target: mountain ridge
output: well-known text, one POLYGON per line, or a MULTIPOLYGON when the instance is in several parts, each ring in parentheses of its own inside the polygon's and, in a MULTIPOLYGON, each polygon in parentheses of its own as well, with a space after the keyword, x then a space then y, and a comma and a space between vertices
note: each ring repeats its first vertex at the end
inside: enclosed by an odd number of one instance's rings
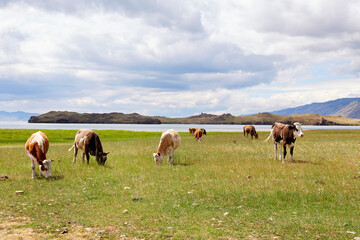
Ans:
POLYGON ((95 123, 129 124, 161 124, 160 120, 159 120, 154 117, 143 116, 137 113, 126 114, 114 112, 110 113, 82 113, 63 111, 50 111, 50 112, 36 116, 31 116, 28 122, 31 123, 92 123, 97 124, 95 123))
POLYGON ((317 102, 296 107, 292 108, 288 108, 276 111, 272 111, 271 113, 281 115, 304 114, 318 114, 326 116, 343 116, 343 117, 359 119, 360 117, 360 98, 343 98, 324 102, 317 102))
POLYGON ((307 125, 360 125, 360 119, 353 119, 336 116, 324 116, 316 114, 283 115, 278 115, 270 113, 262 113, 246 116, 234 116, 229 113, 220 115, 207 114, 205 113, 188 117, 179 118, 155 117, 143 116, 136 113, 129 114, 119 113, 81 113, 62 111, 53 111, 37 116, 33 116, 29 119, 28 123, 94 123, 92 124, 101 123, 136 124, 221 124, 242 125, 246 124, 263 125, 270 125, 276 122, 290 123, 297 122, 307 125))

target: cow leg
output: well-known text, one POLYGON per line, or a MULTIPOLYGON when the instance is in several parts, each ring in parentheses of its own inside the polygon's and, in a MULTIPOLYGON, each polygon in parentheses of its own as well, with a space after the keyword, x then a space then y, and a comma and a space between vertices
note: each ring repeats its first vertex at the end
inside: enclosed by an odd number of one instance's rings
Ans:
POLYGON ((279 146, 279 160, 282 161, 283 161, 282 156, 282 147, 280 143, 279 146))
POLYGON ((253 139, 253 134, 251 134, 251 139, 253 139))
POLYGON ((287 153, 286 149, 286 145, 283 146, 283 152, 284 150, 282 162, 283 164, 285 162, 285 158, 287 153))
POLYGON ((290 148, 291 162, 294 162, 293 158, 293 154, 294 146, 293 146, 291 147, 290 148))
POLYGON ((89 152, 86 152, 87 164, 89 164, 89 159, 90 157, 89 152))
POLYGON ((172 150, 171 152, 170 150, 168 157, 168 161, 169 165, 173 165, 174 150, 172 150))
POLYGON ((32 174, 32 179, 34 179, 36 175, 36 171, 35 166, 36 166, 35 161, 33 158, 34 157, 30 157, 31 162, 32 174))
POLYGON ((82 156, 82 162, 84 163, 85 162, 84 159, 86 154, 85 151, 83 151, 82 156))
POLYGON ((99 165, 102 165, 102 160, 101 153, 97 152, 96 153, 96 160, 99 165))
POLYGON ((275 157, 275 162, 277 159, 277 145, 278 144, 274 143, 275 157))
POLYGON ((76 161, 76 157, 78 152, 78 149, 75 145, 74 150, 74 154, 73 163, 77 162, 76 161))

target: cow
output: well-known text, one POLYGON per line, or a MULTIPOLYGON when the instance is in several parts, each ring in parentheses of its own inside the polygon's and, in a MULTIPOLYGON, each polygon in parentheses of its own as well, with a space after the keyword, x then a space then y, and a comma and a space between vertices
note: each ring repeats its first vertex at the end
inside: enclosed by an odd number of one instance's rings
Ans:
POLYGON ((193 135, 197 129, 198 128, 189 128, 189 135, 193 135))
POLYGON ((91 130, 87 129, 82 129, 78 130, 75 136, 75 140, 73 146, 67 151, 71 151, 74 147, 74 154, 73 163, 75 163, 78 150, 79 149, 81 149, 83 153, 82 158, 84 164, 84 160, 85 154, 87 159, 87 164, 89 164, 89 160, 90 156, 89 155, 95 156, 96 160, 99 165, 105 165, 106 159, 107 161, 107 156, 110 152, 104 153, 103 150, 102 145, 99 137, 97 133, 91 130))
POLYGON ((49 146, 49 141, 47 137, 43 132, 39 131, 37 132, 32 134, 30 137, 26 142, 25 146, 25 150, 29 157, 30 157, 32 170, 32 179, 34 179, 36 175, 36 171, 35 168, 36 164, 39 165, 39 176, 43 176, 46 178, 51 177, 51 162, 53 162, 53 160, 49 159, 47 159, 46 154, 48 152, 49 146))
POLYGON ((201 142, 202 140, 203 131, 201 129, 197 129, 194 134, 195 138, 196 141, 201 142))
POLYGON ((252 140, 254 135, 256 140, 257 138, 258 140, 258 135, 256 131, 254 126, 250 125, 245 125, 243 128, 243 134, 245 139, 245 133, 247 138, 248 138, 249 133, 251 136, 251 138, 252 140))
POLYGON ((272 137, 274 142, 275 154, 275 160, 277 160, 277 144, 279 144, 279 153, 280 159, 284 164, 287 151, 286 153, 286 146, 288 145, 290 149, 291 158, 291 162, 293 162, 293 152, 295 144, 296 138, 299 137, 303 137, 304 135, 302 131, 301 125, 298 121, 292 124, 288 124, 278 123, 277 122, 272 125, 269 137, 264 141, 266 142, 272 137), (283 157, 282 159, 281 149, 281 145, 282 146, 284 150, 283 157))
POLYGON ((154 160, 156 165, 161 165, 165 156, 168 155, 168 163, 169 165, 173 165, 173 163, 174 151, 179 147, 181 143, 181 139, 177 131, 170 129, 170 130, 163 132, 160 141, 157 152, 153 154, 154 160))

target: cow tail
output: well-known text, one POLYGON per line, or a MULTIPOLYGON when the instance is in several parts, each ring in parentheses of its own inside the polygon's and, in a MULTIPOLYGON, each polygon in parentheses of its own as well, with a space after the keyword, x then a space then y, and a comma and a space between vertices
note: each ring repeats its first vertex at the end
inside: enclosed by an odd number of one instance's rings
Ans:
POLYGON ((266 142, 270 139, 272 135, 273 130, 272 128, 268 137, 264 142, 266 142))
POLYGON ((75 143, 74 145, 67 151, 71 151, 75 146, 75 143))

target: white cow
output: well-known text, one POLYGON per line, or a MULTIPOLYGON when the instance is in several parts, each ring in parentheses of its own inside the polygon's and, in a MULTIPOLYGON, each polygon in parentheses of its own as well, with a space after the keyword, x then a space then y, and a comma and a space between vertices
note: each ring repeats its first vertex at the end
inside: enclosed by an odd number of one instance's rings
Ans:
POLYGON ((161 137, 157 152, 153 154, 156 165, 161 165, 165 156, 168 155, 168 162, 171 166, 173 164, 173 160, 174 152, 180 145, 181 141, 181 139, 177 131, 176 131, 172 129, 169 130, 164 132, 161 137))

